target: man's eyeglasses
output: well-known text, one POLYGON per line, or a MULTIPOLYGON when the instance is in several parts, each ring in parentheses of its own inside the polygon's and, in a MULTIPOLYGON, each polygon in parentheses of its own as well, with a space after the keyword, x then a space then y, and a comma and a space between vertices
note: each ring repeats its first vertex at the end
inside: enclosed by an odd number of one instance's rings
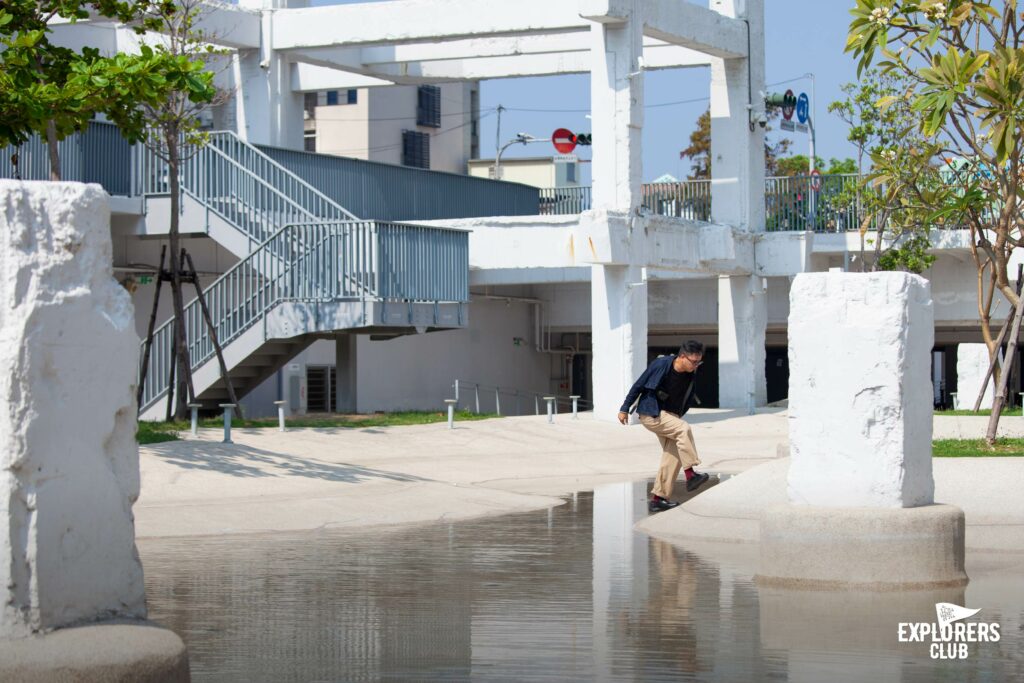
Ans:
POLYGON ((693 367, 699 367, 704 361, 701 359, 695 360, 691 358, 687 357, 686 358, 687 360, 695 366, 693 367))

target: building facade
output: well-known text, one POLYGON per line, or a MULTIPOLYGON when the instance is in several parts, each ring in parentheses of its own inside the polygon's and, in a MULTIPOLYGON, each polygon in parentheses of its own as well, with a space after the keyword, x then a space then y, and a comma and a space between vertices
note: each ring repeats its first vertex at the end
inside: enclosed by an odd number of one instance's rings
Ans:
MULTIPOLYGON (((457 390, 461 407, 522 413, 539 409, 537 394, 582 395, 601 419, 613 419, 628 388, 652 358, 693 337, 709 346, 697 393, 703 405, 749 411, 786 396, 789 284, 798 272, 859 268, 860 235, 831 226, 779 218, 764 178, 763 105, 753 94, 765 91, 763 0, 712 0, 708 6, 660 0, 578 0, 562 3, 415 0, 305 8, 286 0, 243 0, 238 7, 213 6, 203 21, 230 52, 221 78, 239 94, 229 112, 215 112, 214 121, 228 130, 200 162, 235 173, 241 184, 219 193, 197 184, 184 202, 189 248, 208 290, 217 292, 229 371, 245 388, 249 414, 270 414, 275 400, 285 400, 292 412, 439 409, 457 390), (302 150, 315 144, 315 164, 328 164, 319 154, 374 149, 383 156, 365 158, 422 167, 428 155, 404 131, 445 130, 446 97, 469 124, 457 130, 463 150, 442 161, 431 138, 430 167, 464 170, 473 150, 474 90, 482 79, 589 72, 591 80, 592 186, 572 204, 559 195, 542 210, 543 191, 534 189, 533 209, 520 211, 410 212, 403 227, 352 213, 330 192, 362 182, 360 191, 398 200, 421 192, 421 206, 457 204, 489 192, 516 194, 525 186, 471 177, 443 192, 419 190, 437 179, 421 175, 398 190, 397 180, 364 181, 370 175, 338 170, 320 185, 308 167, 263 161, 260 149, 302 150), (645 187, 642 178, 643 70, 710 66, 712 180, 645 187), (440 94, 441 128, 412 123, 426 92, 440 94), (275 246, 274 236, 287 233, 302 248, 275 246), (400 121, 382 121, 393 110, 400 121)), ((935 238, 936 264, 930 269, 936 321, 935 376, 938 394, 952 394, 955 363, 980 341, 967 234, 950 229, 935 238)), ((124 277, 154 271, 166 231, 166 198, 146 180, 160 175, 142 170, 141 180, 115 192, 114 263, 124 277)), ((127 28, 83 25, 61 27, 69 41, 98 30, 111 49, 124 49, 132 39, 127 28)), ((196 351, 198 394, 218 400, 218 378, 209 355, 196 351)), ((134 291, 140 335, 144 335, 156 285, 151 281, 134 291)), ((573 183, 555 172, 551 179, 524 175, 520 181, 563 190, 573 183)), ((144 399, 143 418, 160 417, 163 397, 158 391, 144 399)), ((549 170, 568 165, 546 159, 540 166, 549 170)), ((167 320, 170 306, 162 302, 157 318, 167 320)))

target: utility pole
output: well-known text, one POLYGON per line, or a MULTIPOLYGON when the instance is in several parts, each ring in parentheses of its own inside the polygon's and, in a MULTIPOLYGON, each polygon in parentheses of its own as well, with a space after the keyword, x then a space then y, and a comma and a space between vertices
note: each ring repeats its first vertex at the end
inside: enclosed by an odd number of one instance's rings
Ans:
POLYGON ((501 180, 499 163, 501 151, 500 133, 501 127, 501 115, 504 108, 500 103, 497 108, 496 144, 496 161, 494 169, 495 180, 501 180))

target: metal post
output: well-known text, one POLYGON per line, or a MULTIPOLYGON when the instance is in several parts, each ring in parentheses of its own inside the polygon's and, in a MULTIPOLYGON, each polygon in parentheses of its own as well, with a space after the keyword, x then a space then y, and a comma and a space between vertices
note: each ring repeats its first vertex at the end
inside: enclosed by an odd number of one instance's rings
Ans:
POLYGON ((957 400, 957 396, 958 392, 950 392, 951 402, 951 409, 954 410, 958 409, 957 400))
POLYGON ((572 405, 573 419, 578 419, 578 399, 581 397, 578 395, 571 395, 570 397, 572 401, 572 405))
POLYGON ((282 401, 275 401, 274 403, 278 409, 279 429, 280 433, 285 431, 285 409, 286 401, 280 400, 282 401))
POLYGON ((219 406, 224 410, 224 434, 223 443, 228 444, 232 444, 231 435, 231 426, 232 412, 236 405, 237 404, 226 403, 219 406))
POLYGON ((200 404, 195 403, 191 403, 187 405, 191 411, 191 432, 192 436, 198 436, 198 411, 200 404))
POLYGON ((538 415, 540 414, 539 409, 539 396, 535 394, 535 414, 538 415))
POLYGON ((519 390, 515 390, 514 394, 515 396, 516 406, 515 415, 518 416, 520 415, 520 403, 519 390))
POLYGON ((457 402, 459 399, 459 381, 457 378, 454 383, 454 400, 457 402))
POLYGON ((447 404, 448 426, 450 430, 454 428, 454 409, 457 401, 453 399, 446 399, 445 402, 447 404))
POLYGON ((475 384, 474 388, 475 392, 475 413, 479 415, 480 413, 479 387, 479 384, 475 384))
POLYGON ((496 413, 499 417, 501 415, 500 402, 500 394, 499 396, 500 389, 496 386, 495 393, 495 397, 496 413))
POLYGON ((552 396, 547 396, 543 398, 547 403, 547 415, 549 424, 553 424, 553 403, 556 397, 552 396))

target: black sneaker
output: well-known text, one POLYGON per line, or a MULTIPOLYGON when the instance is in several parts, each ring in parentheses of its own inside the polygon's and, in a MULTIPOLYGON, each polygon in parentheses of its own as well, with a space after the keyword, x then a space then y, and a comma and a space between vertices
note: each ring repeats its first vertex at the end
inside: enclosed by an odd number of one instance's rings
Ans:
POLYGON ((653 497, 649 501, 648 506, 649 512, 656 512, 668 510, 678 507, 680 503, 671 501, 660 497, 653 497))
POLYGON ((686 488, 689 493, 697 489, 709 480, 709 475, 705 473, 695 473, 693 477, 686 482, 686 488))

